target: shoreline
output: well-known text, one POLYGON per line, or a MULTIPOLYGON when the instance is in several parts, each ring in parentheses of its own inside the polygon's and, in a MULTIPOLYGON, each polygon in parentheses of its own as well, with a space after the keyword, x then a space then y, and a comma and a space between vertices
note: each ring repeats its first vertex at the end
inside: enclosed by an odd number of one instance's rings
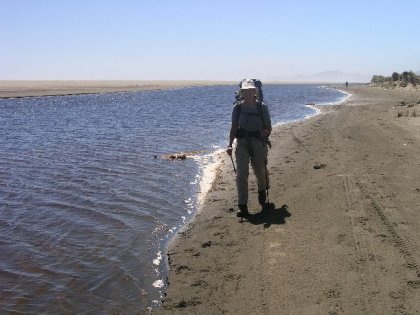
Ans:
POLYGON ((235 83, 228 81, 216 81, 182 80, 177 81, 161 80, 152 80, 148 81, 144 80, 116 80, 88 81, 78 80, 48 81, 44 80, 36 81, 0 81, 0 99, 21 98, 30 97, 53 96, 81 95, 86 94, 120 93, 121 92, 134 92, 150 90, 162 90, 178 88, 223 85, 231 85, 235 83))
MULTIPOLYGON (((389 177, 396 176, 393 168, 420 173, 413 165, 420 165, 418 154, 405 167, 394 164, 393 148, 380 146, 395 130, 411 139, 410 149, 418 153, 419 137, 414 135, 420 128, 420 118, 396 118, 398 100, 404 98, 420 99, 420 94, 373 90, 366 87, 344 89, 353 95, 342 105, 321 106, 324 113, 305 120, 280 126, 273 131, 273 148, 269 154, 269 170, 271 177, 270 201, 276 205, 274 213, 259 214, 255 195, 255 182, 250 175, 250 210, 253 215, 249 220, 236 219, 236 193, 233 171, 226 156, 200 212, 171 239, 168 250, 169 280, 163 305, 154 311, 161 313, 181 313, 219 312, 236 313, 250 311, 268 313, 322 313, 336 311, 352 312, 351 306, 357 301, 361 312, 371 309, 371 303, 385 313, 402 301, 388 297, 395 292, 403 292, 405 308, 412 309, 418 306, 419 291, 408 287, 406 283, 418 283, 419 279, 401 263, 408 260, 418 268, 419 255, 415 251, 398 250, 398 245, 383 244, 382 237, 391 242, 409 236, 410 246, 419 248, 420 240, 416 215, 406 210, 400 215, 408 217, 407 222, 416 222, 410 229, 410 233, 398 228, 389 229, 387 221, 399 223, 393 213, 388 214, 385 206, 372 207, 377 185, 366 182, 366 176, 372 177, 372 182, 380 182, 381 202, 395 207, 395 199, 387 200, 387 191, 397 189, 389 177), (392 267, 399 271, 399 276, 386 276, 387 284, 379 287, 374 278, 382 275, 380 270, 392 267), (388 181, 370 173, 383 156, 382 149, 389 158, 381 162, 394 166, 381 170, 388 181), (368 303, 363 293, 370 290, 379 291, 373 300, 368 303), (353 261, 364 261, 366 268, 356 268, 353 261), (370 247, 379 248, 382 252, 369 253, 370 247), (351 143, 356 137, 362 137, 363 142, 351 143), (313 168, 317 164, 323 166, 319 169, 313 168), (365 203, 361 195, 367 195, 365 203), (374 261, 363 257, 375 257, 374 261), (338 200, 330 199, 331 194, 338 200), (307 280, 307 285, 299 286, 307 280)), ((406 202, 409 193, 400 188, 396 190, 406 202)), ((414 185, 414 176, 404 184, 414 185)))

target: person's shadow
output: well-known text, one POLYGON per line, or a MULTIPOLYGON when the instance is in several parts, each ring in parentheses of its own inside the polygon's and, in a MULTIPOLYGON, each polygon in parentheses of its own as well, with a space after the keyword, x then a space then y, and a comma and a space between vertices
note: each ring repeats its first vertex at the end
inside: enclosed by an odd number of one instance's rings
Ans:
POLYGON ((249 215, 245 220, 255 225, 259 225, 263 224, 264 228, 269 228, 273 224, 285 224, 285 218, 290 217, 291 213, 288 210, 288 206, 284 205, 277 209, 274 204, 270 202, 270 204, 265 205, 261 212, 254 214, 249 215))

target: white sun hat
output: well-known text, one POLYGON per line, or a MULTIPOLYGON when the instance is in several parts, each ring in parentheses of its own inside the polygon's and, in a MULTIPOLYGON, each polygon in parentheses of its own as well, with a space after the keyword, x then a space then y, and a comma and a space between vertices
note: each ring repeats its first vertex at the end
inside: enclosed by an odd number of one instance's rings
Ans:
POLYGON ((256 87, 253 80, 251 79, 245 79, 244 81, 243 79, 241 86, 241 90, 250 89, 256 89, 256 87))

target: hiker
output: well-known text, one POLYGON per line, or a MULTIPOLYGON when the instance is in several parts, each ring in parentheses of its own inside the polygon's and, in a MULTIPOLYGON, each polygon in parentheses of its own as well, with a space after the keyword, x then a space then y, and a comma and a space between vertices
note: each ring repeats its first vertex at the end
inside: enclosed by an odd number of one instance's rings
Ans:
POLYGON ((235 138, 237 139, 235 153, 237 168, 237 176, 236 180, 238 193, 238 205, 240 210, 237 214, 238 217, 245 217, 249 214, 247 205, 248 201, 248 187, 249 165, 250 161, 257 180, 258 192, 258 200, 260 205, 264 206, 266 199, 266 192, 269 186, 267 169, 268 137, 272 130, 269 112, 267 107, 262 101, 257 98, 257 88, 253 79, 246 79, 241 82, 240 87, 240 100, 236 102, 232 112, 232 121, 227 152, 228 156, 232 156, 232 146, 235 138))
POLYGON ((347 82, 346 80, 345 85, 347 88, 349 84, 348 85, 348 81, 347 82))

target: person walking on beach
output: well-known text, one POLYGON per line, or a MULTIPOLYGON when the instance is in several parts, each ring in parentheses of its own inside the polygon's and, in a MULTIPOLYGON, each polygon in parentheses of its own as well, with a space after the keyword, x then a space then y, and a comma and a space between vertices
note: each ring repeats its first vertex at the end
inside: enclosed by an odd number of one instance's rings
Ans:
POLYGON ((246 79, 241 82, 240 87, 241 100, 237 102, 232 111, 232 121, 227 152, 228 156, 232 156, 232 147, 235 137, 237 141, 235 153, 237 168, 237 176, 236 181, 238 193, 238 205, 240 210, 237 214, 238 217, 245 217, 249 214, 247 205, 248 201, 248 189, 249 163, 250 161, 257 180, 258 192, 258 200, 260 205, 264 206, 266 199, 266 190, 268 189, 269 183, 267 168, 268 137, 272 130, 270 114, 266 105, 257 99, 257 89, 253 79, 246 79))

